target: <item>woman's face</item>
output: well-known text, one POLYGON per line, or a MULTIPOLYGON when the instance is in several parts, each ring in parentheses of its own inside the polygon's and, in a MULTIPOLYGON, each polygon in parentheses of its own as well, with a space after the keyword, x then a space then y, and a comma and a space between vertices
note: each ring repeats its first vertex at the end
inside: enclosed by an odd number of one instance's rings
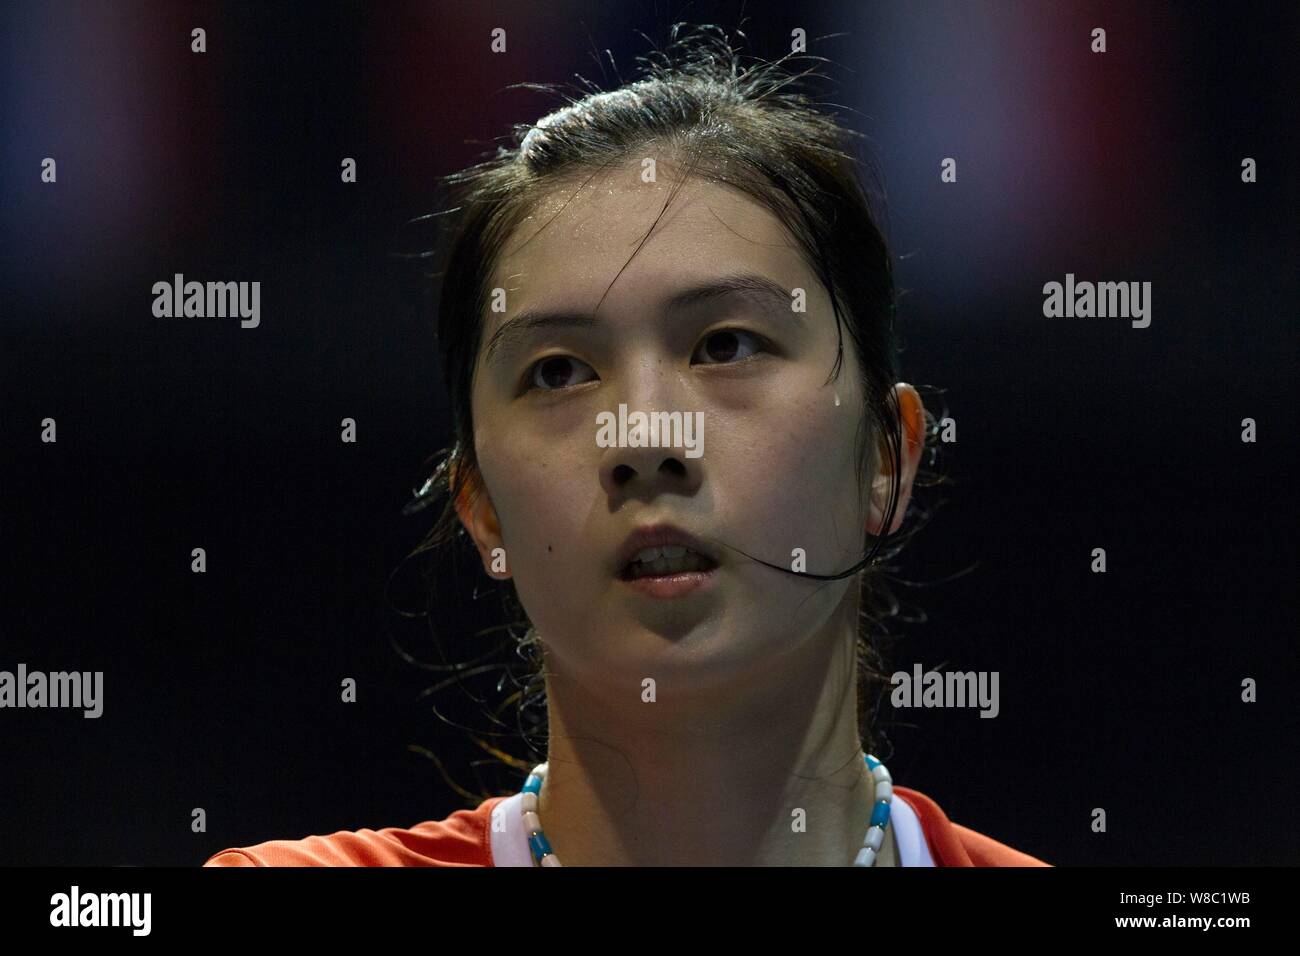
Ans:
POLYGON ((652 597, 620 578, 617 556, 630 532, 653 523, 668 522, 709 543, 719 540, 788 569, 802 548, 809 573, 836 573, 860 561, 871 482, 856 483, 855 444, 865 399, 851 340, 844 336, 845 359, 839 380, 825 384, 836 357, 836 328, 828 296, 776 218, 756 201, 720 183, 688 180, 640 250, 676 179, 660 166, 658 183, 642 183, 639 163, 547 195, 508 240, 489 287, 505 290, 504 311, 488 312, 473 382, 474 439, 485 495, 473 513, 461 512, 489 567, 492 547, 501 547, 520 599, 553 661, 595 693, 639 694, 645 676, 681 694, 725 685, 835 635, 832 616, 845 613, 854 577, 827 583, 783 574, 711 544, 719 563, 710 585, 673 598, 652 597), (701 423, 698 458, 681 447, 601 447, 597 415, 619 415, 620 404, 630 412, 668 411, 701 423), (593 316, 594 323, 545 326, 502 339, 489 357, 487 345, 497 332, 525 312, 593 316), (769 280, 777 294, 733 293, 675 301, 679 294, 741 275, 769 280), (796 288, 806 294, 806 312, 792 309, 796 288))

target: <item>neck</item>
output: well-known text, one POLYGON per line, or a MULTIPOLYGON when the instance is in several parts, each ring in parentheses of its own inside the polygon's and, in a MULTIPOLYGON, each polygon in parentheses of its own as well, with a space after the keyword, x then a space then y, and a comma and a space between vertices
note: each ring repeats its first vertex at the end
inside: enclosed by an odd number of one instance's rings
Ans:
MULTIPOLYGON (((813 641, 767 666, 743 686, 697 696, 708 700, 645 702, 635 693, 616 701, 567 674, 562 664, 548 655, 546 672, 550 729, 547 777, 539 795, 538 813, 549 842, 564 866, 658 865, 677 866, 851 865, 867 831, 876 786, 864 762, 857 726, 854 634, 838 627, 837 634, 813 641)), ((877 866, 897 865, 892 828, 887 829, 877 866)))

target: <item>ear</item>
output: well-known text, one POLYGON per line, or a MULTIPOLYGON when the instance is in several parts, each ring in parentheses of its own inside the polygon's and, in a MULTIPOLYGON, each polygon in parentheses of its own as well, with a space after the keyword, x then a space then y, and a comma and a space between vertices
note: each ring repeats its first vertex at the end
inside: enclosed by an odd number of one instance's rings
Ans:
POLYGON ((893 387, 900 418, 900 429, 902 440, 901 457, 901 471, 897 504, 893 519, 887 532, 882 528, 891 485, 893 481, 894 462, 888 453, 887 446, 882 442, 879 448, 881 461, 879 474, 873 479, 869 514, 866 530, 876 537, 897 531, 901 525, 909 503, 913 485, 924 449, 925 422, 924 407, 918 392, 909 384, 899 382, 893 387))
MULTIPOLYGON (((456 497, 455 508, 460 521, 474 542, 488 575, 499 580, 510 578, 509 570, 501 570, 502 563, 493 556, 494 549, 504 549, 499 519, 488 494, 476 470, 465 469, 465 482, 456 497), (497 569, 492 568, 495 562, 497 569)), ((458 473, 461 466, 458 462, 450 465, 449 488, 455 488, 458 473)), ((508 562, 504 565, 508 569, 508 562)))

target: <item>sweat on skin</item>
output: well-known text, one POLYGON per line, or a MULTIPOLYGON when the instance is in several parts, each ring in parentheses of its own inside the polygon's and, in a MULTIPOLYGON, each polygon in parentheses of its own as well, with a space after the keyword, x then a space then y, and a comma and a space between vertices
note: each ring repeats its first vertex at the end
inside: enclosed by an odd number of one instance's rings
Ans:
MULTIPOLYGON (((476 360, 472 397, 476 457, 484 492, 460 512, 490 570, 493 549, 503 546, 521 603, 546 643, 550 771, 538 799, 547 834, 571 865, 852 864, 872 807, 873 784, 860 759, 855 696, 853 581, 811 583, 723 552, 713 585, 669 602, 645 598, 617 577, 615 555, 631 529, 662 520, 783 564, 794 546, 805 547, 818 566, 843 567, 859 559, 862 530, 883 534, 887 480, 858 486, 856 443, 866 403, 856 361, 845 361, 840 378, 827 382, 840 343, 828 295, 775 214, 723 184, 690 180, 664 210, 675 176, 642 184, 633 165, 545 194, 507 242, 487 284, 507 290, 509 312, 484 317, 483 342, 525 314, 546 319, 487 358, 485 345, 476 360), (592 418, 623 403, 635 409, 692 409, 710 420, 710 453, 697 459, 665 449, 598 447, 592 441, 592 418), (784 294, 693 297, 689 292, 737 275, 761 276, 784 294), (745 355, 716 361, 707 340, 723 330, 739 336, 745 355), (740 793, 724 819, 698 812, 700 793, 740 793), (820 825, 796 836, 773 806, 801 808, 820 825), (792 312, 789 289, 808 289, 807 313, 792 312), (657 681, 657 702, 643 701, 640 691, 647 675, 657 681), (535 381, 542 360, 562 374, 535 381)), ((893 530, 901 523, 921 447, 908 444, 893 530)), ((898 383, 909 434, 920 434, 921 405, 914 389, 898 383)), ((879 863, 897 858, 888 839, 879 863)))

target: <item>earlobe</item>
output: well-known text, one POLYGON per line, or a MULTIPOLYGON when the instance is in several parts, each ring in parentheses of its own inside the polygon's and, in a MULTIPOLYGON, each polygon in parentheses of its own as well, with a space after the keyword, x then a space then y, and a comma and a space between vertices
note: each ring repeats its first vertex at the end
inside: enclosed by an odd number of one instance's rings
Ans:
MULTIPOLYGON (((500 522, 492 502, 474 473, 467 472, 463 483, 456 493, 455 509, 462 524, 473 541, 488 574, 493 577, 510 575, 492 570, 494 550, 502 547, 500 522)), ((457 465, 452 464, 449 488, 456 488, 457 465)))
POLYGON ((894 388, 899 417, 900 435, 903 444, 900 450, 900 468, 898 498, 891 526, 886 531, 883 527, 890 489, 894 481, 894 461, 888 458, 887 448, 882 445, 880 471, 873 481, 870 507, 866 531, 877 536, 895 533, 901 525, 911 497, 912 487, 924 448, 924 407, 919 395, 911 385, 899 382, 894 388))
POLYGON ((899 390, 899 401, 908 447, 905 452, 907 470, 911 473, 915 472, 924 444, 925 421, 924 416, 924 407, 919 395, 912 386, 901 383, 897 386, 899 390))

